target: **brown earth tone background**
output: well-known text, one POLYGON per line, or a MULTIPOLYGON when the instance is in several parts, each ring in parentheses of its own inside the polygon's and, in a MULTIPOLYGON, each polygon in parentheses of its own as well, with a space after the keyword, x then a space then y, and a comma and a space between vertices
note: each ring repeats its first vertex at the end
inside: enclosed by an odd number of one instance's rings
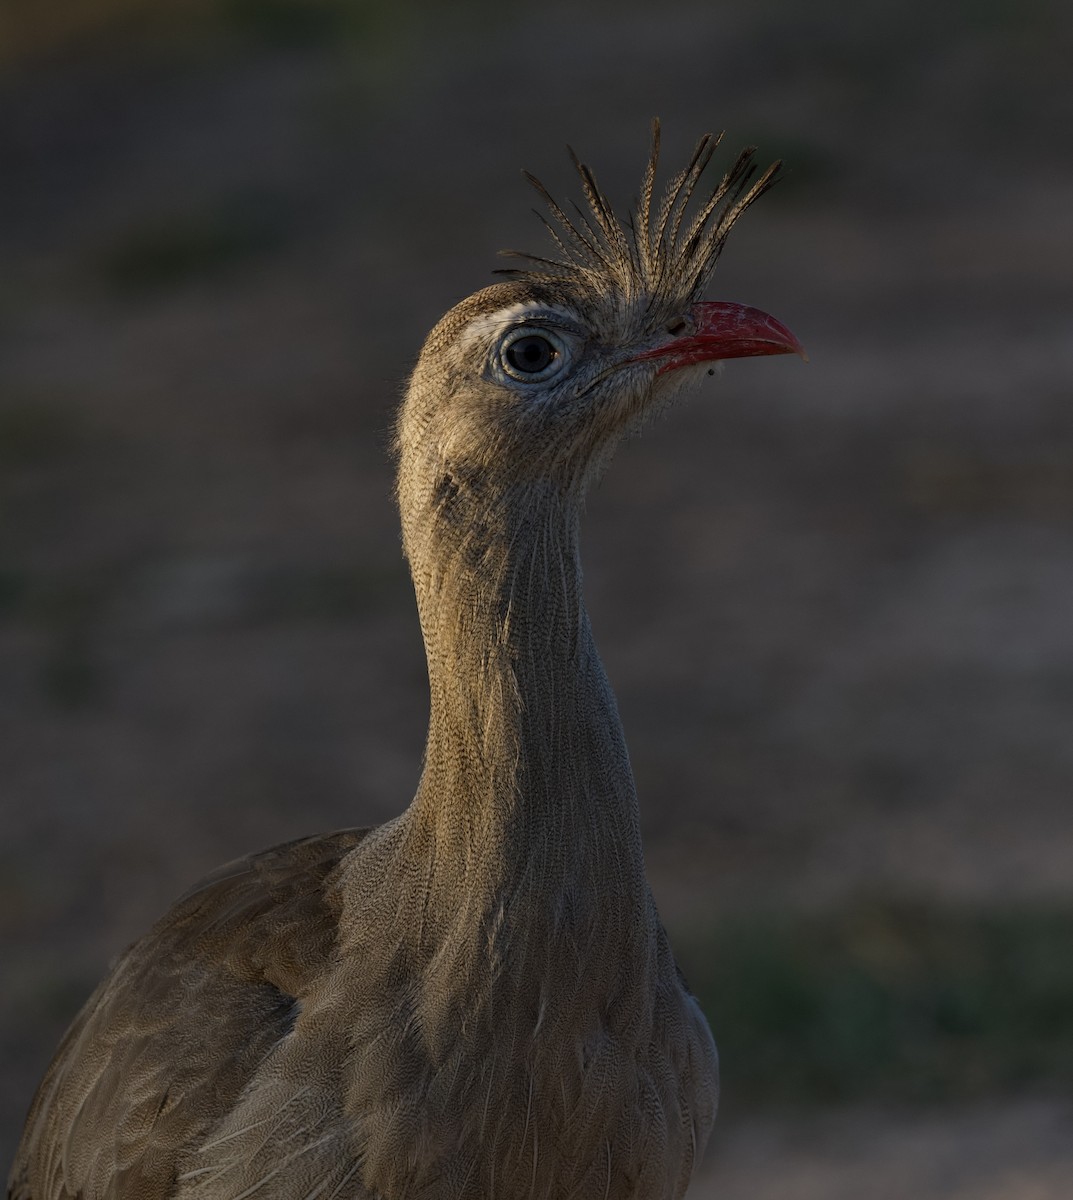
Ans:
POLYGON ((746 141, 787 162, 786 178, 732 236, 712 293, 772 310, 802 337, 813 359, 732 362, 685 406, 619 454, 587 514, 585 575, 594 624, 622 709, 641 795, 652 883, 717 1033, 725 1068, 723 1117, 697 1197, 1039 1200, 1073 1196, 1073 94, 1073 9, 1057 0, 667 3, 409 6, 327 0, 83 0, 62 5, 6 0, 0 23, 0 1167, 8 1162, 29 1097, 64 1027, 112 957, 200 873, 260 845, 397 813, 415 786, 426 717, 423 656, 391 498, 390 427, 395 399, 427 329, 448 305, 486 282, 500 246, 543 246, 519 168, 534 169, 557 194, 576 194, 562 146, 572 143, 625 205, 637 187, 653 114, 663 117, 667 164, 676 166, 702 131, 727 128, 725 161, 746 141))

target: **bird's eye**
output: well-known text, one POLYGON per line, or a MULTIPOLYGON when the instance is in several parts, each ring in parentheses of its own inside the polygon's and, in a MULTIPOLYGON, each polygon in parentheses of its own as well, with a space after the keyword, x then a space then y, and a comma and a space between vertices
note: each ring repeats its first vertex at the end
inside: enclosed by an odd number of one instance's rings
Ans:
POLYGON ((559 373, 565 365, 568 357, 567 347, 563 340, 551 330, 523 328, 513 329, 503 340, 499 349, 500 366, 506 374, 516 380, 527 383, 542 382, 559 373))
POLYGON ((537 335, 528 335, 514 341, 505 349, 505 357, 509 365, 519 372, 529 375, 542 373, 555 358, 557 353, 555 348, 547 338, 537 335))

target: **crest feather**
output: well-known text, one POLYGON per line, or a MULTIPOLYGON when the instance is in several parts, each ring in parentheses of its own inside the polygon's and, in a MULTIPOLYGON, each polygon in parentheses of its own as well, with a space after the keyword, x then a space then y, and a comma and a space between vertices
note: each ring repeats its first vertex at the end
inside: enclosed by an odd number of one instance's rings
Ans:
POLYGON ((701 137, 687 165, 670 180, 653 212, 660 151, 660 124, 653 121, 651 147, 636 206, 621 220, 589 167, 568 147, 571 160, 579 176, 588 212, 574 205, 576 215, 570 216, 537 178, 527 171, 522 173, 546 203, 551 218, 538 213, 560 255, 552 258, 508 249, 500 253, 528 264, 497 271, 539 284, 571 288, 582 303, 618 309, 641 302, 646 312, 669 310, 698 300, 708 282, 730 229, 749 205, 774 184, 781 164, 776 161, 757 177, 753 146, 743 150, 719 182, 698 206, 690 205, 723 135, 701 137))

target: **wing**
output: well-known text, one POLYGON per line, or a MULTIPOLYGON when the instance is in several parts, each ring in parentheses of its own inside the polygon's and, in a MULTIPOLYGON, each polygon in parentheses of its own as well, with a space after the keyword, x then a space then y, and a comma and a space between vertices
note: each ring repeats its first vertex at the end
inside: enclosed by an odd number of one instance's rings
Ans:
POLYGON ((368 831, 347 830, 283 845, 222 867, 181 898, 148 934, 126 951, 69 1028, 34 1098, 8 1185, 10 1200, 159 1200, 174 1195, 177 1157, 228 1112, 262 1061, 293 1025, 304 990, 331 960, 338 920, 325 884, 332 871, 368 831))

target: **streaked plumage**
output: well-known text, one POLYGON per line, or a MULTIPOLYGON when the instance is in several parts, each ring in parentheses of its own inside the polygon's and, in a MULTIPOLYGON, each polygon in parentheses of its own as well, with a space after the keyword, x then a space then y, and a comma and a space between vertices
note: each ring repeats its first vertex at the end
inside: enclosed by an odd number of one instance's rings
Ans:
POLYGON ((795 338, 770 318, 739 306, 698 303, 730 226, 775 177, 773 167, 752 184, 748 152, 690 216, 687 209, 716 143, 707 139, 653 207, 659 129, 633 220, 620 224, 587 167, 577 164, 590 212, 571 219, 546 192, 559 258, 538 258, 453 308, 428 336, 398 421, 398 501, 428 657, 431 709, 424 768, 414 801, 400 817, 372 831, 346 831, 283 846, 224 868, 186 895, 118 962, 69 1030, 35 1098, 9 1184, 11 1200, 304 1200, 499 1200, 595 1197, 665 1200, 682 1195, 714 1121, 718 1073, 712 1035, 676 967, 644 875, 636 795, 614 698, 597 654, 582 598, 577 525, 586 487, 619 440, 714 358, 800 350, 795 338))

